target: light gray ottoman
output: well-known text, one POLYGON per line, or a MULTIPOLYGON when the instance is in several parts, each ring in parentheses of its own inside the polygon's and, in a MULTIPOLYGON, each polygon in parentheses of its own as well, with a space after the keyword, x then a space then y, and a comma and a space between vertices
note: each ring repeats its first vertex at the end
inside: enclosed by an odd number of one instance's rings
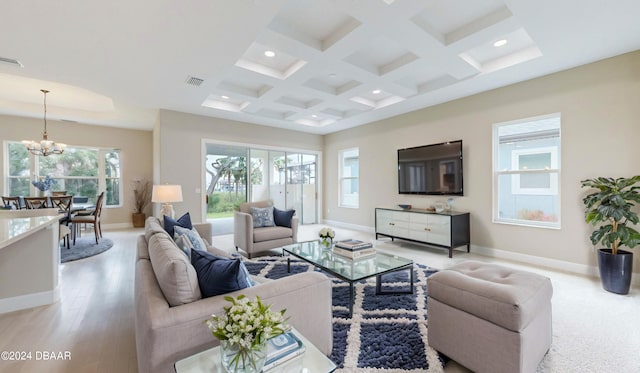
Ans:
POLYGON ((535 372, 538 365, 550 347, 552 338, 552 314, 551 299, 553 291, 550 279, 540 275, 496 265, 473 261, 466 261, 434 274, 427 279, 427 291, 428 341, 430 346, 467 368, 479 373, 484 372, 498 373, 535 372))

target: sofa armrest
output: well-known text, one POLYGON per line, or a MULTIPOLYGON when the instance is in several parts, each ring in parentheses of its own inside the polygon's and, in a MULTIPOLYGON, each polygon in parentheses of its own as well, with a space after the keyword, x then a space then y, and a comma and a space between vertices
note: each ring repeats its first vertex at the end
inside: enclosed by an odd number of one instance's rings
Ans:
POLYGON ((297 243, 297 236, 299 223, 299 219, 297 217, 293 217, 291 222, 292 234, 293 243, 297 243))
POLYGON ((203 240, 205 240, 208 246, 211 246, 212 240, 212 224, 210 223, 195 223, 197 224, 192 224, 193 228, 197 231, 203 240))
POLYGON ((251 252, 253 247, 253 219, 251 214, 235 211, 234 214, 234 247, 242 249, 246 252, 251 252))

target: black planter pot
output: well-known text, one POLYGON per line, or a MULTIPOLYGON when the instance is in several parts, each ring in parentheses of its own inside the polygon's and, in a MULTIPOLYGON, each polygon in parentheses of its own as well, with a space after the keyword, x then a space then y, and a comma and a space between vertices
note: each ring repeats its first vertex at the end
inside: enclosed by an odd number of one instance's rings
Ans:
POLYGON ((599 270, 603 288, 608 291, 619 294, 628 294, 630 287, 632 272, 633 258, 633 254, 630 252, 618 249, 617 254, 613 255, 611 249, 598 249, 598 258, 599 270))

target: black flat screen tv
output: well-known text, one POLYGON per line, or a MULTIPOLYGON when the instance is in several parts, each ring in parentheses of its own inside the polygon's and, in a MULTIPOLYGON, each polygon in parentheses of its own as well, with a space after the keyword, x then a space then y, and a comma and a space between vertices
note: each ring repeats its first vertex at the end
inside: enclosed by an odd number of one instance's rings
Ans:
POLYGON ((443 143, 402 149, 397 150, 398 160, 398 189, 400 194, 433 195, 463 195, 463 164, 462 139, 443 143))

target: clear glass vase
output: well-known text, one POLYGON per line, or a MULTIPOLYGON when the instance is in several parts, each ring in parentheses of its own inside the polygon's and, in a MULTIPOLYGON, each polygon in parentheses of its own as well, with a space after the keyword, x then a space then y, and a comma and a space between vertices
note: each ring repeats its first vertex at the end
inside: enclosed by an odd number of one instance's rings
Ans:
POLYGON ((326 248, 328 248, 332 246, 332 239, 328 237, 325 237, 321 238, 321 244, 326 248))
POLYGON ((266 343, 250 348, 242 348, 240 345, 231 343, 227 340, 222 340, 220 347, 222 364, 226 371, 230 373, 257 373, 261 371, 265 363, 266 357, 266 343))

